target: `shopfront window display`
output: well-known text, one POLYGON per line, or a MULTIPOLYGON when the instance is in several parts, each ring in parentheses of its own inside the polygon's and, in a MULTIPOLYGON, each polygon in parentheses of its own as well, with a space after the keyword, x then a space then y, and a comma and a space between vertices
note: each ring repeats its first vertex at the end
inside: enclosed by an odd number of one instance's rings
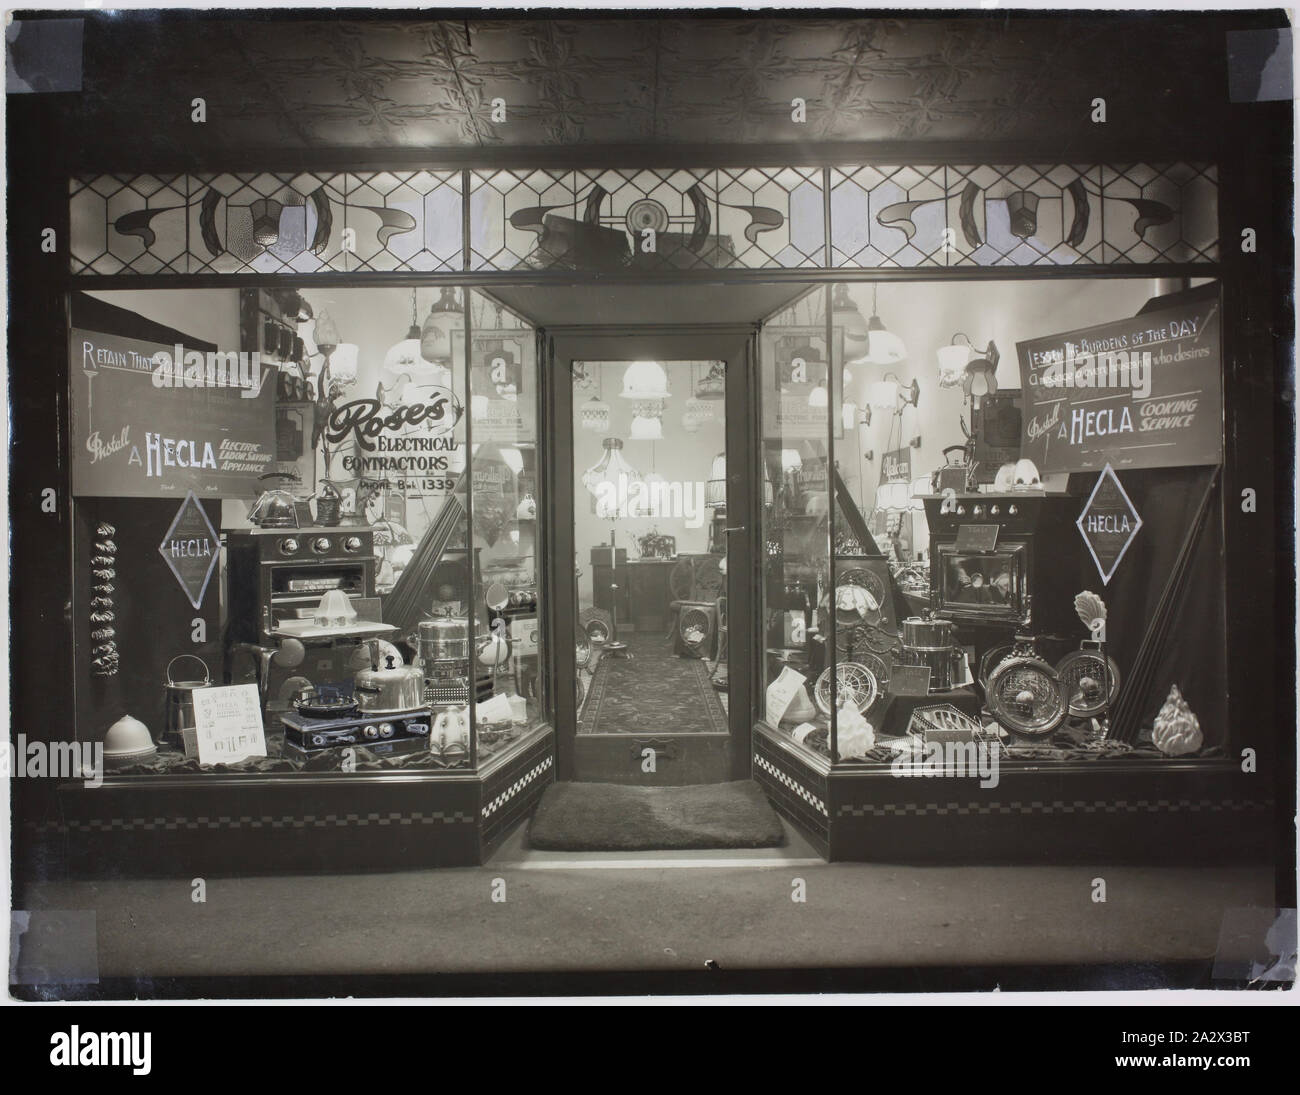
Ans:
POLYGON ((1222 592, 1191 605, 1190 592, 1222 587, 1210 576, 1223 540, 1218 511, 1222 403, 1217 284, 1129 279, 1004 283, 846 283, 818 289, 763 325, 762 396, 766 471, 778 488, 764 509, 765 721, 820 764, 889 764, 932 739, 984 742, 1008 762, 1216 755, 1227 739, 1222 592), (1193 651, 1176 639, 1190 610, 1205 641, 1193 651))
POLYGON ((437 289, 276 289, 131 291, 73 294, 72 313, 74 468, 77 526, 74 610, 84 621, 74 665, 78 737, 105 742, 105 762, 116 773, 469 770, 511 750, 545 725, 536 518, 544 494, 538 475, 536 354, 532 327, 480 294, 445 286, 437 289))

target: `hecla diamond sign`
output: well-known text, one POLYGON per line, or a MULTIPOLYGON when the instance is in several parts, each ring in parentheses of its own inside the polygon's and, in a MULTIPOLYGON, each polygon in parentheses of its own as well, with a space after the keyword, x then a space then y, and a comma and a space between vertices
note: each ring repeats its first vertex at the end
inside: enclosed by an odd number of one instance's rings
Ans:
POLYGON ((1107 463, 1076 523, 1092 555, 1104 584, 1108 583, 1141 527, 1142 521, 1111 466, 1107 463))
POLYGON ((159 548, 160 553, 184 590, 193 607, 199 609, 218 558, 220 543, 219 538, 204 509, 191 489, 187 494, 159 548))

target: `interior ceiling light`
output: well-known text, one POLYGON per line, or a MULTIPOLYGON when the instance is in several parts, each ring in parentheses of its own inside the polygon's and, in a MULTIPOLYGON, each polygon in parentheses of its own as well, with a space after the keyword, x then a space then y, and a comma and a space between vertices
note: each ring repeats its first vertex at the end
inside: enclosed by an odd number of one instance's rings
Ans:
POLYGON ((841 283, 834 286, 832 304, 832 326, 842 329, 844 344, 844 358, 848 364, 860 364, 868 362, 869 342, 869 327, 850 295, 848 285, 841 283))
POLYGON ((667 374, 659 362, 649 361, 637 361, 630 364, 624 375, 621 398, 640 401, 658 400, 664 401, 670 398, 667 374))
POLYGON ((448 365, 452 359, 453 341, 452 331, 464 330, 464 315, 454 287, 444 287, 440 292, 439 300, 432 305, 420 332, 420 352, 423 359, 442 365, 448 365))
POLYGON ((608 431, 610 420, 610 406, 598 397, 593 397, 581 406, 581 423, 583 429, 598 433, 604 433, 608 431))
POLYGON ((901 338, 887 330, 877 312, 876 305, 877 287, 873 285, 873 296, 872 315, 868 323, 869 348, 866 356, 859 362, 885 366, 898 363, 906 358, 907 350, 901 338))
POLYGON ((642 481, 642 475, 630 465, 623 455, 623 442, 620 438, 608 437, 603 440, 603 453, 601 459, 583 474, 582 481, 592 497, 591 503, 592 511, 603 519, 628 516, 630 489, 631 484, 642 481))

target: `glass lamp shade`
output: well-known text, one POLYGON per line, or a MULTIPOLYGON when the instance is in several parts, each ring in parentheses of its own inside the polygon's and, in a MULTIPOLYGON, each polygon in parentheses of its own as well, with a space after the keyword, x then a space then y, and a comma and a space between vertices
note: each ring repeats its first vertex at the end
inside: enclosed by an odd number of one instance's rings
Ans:
POLYGON ((845 402, 842 406, 841 414, 843 426, 845 430, 850 430, 855 428, 858 423, 858 408, 856 404, 852 402, 845 402))
POLYGON ((713 462, 710 477, 706 485, 706 507, 713 509, 726 508, 726 453, 718 453, 713 462))
POLYGON ((693 416, 701 423, 714 417, 713 404, 709 401, 692 396, 685 404, 685 413, 693 416))
POLYGON ((631 363, 625 373, 621 398, 640 401, 653 400, 666 401, 670 396, 666 372, 659 363, 652 361, 639 361, 631 363))
POLYGON ((868 323, 869 333, 869 349, 863 363, 886 365, 896 364, 906 358, 907 354, 905 345, 900 337, 888 331, 878 316, 873 315, 868 323))
POLYGON ((506 447, 501 449, 501 456, 502 460, 510 469, 515 476, 519 475, 523 468, 523 456, 519 449, 514 447, 506 447))
POLYGON ((608 404, 598 398, 594 397, 581 406, 581 423, 583 428, 589 431, 603 433, 608 431, 610 420, 610 408, 608 404))
POLYGON ((970 359, 971 351, 970 346, 954 344, 942 347, 937 352, 939 367, 939 387, 944 388, 952 388, 961 383, 966 366, 970 359))
POLYGON ((609 437, 603 440, 604 451, 600 461, 585 472, 582 478, 583 484, 592 496, 590 510, 603 520, 615 520, 629 516, 633 484, 643 482, 643 476, 629 464, 622 454, 623 444, 621 439, 609 437))
POLYGON ((452 355, 452 331, 464 329, 464 316, 454 288, 445 287, 441 290, 439 300, 433 305, 421 328, 420 341, 420 353, 425 360, 445 365, 450 363, 452 355))
POLYGON ((868 325, 861 312, 853 301, 846 285, 836 285, 833 293, 832 312, 832 326, 840 328, 843 332, 844 352, 845 360, 850 364, 867 363, 869 350, 868 325))
POLYGON ((828 405, 828 394, 825 385, 819 384, 812 389, 808 397, 808 404, 810 408, 819 409, 825 409, 828 405))
POLYGON ((799 471, 802 467, 803 462, 801 455, 797 449, 790 448, 786 448, 781 450, 781 464, 784 472, 799 471))
POLYGON ((318 350, 328 357, 338 345, 342 341, 336 324, 327 310, 322 309, 316 317, 313 334, 313 338, 318 350))
POLYGON ((932 489, 932 482, 930 476, 922 476, 911 481, 910 488, 910 508, 916 511, 924 511, 923 496, 930 494, 932 489))
POLYGON ((630 439, 641 441, 663 440, 662 422, 659 416, 650 416, 636 415, 632 421, 630 431, 630 439))
POLYGON ((910 506, 910 488, 909 483, 902 481, 893 481, 879 484, 876 495, 876 508, 894 511, 907 510, 910 506))
POLYGON ((869 383, 867 387, 867 402, 875 410, 886 412, 891 412, 896 409, 899 396, 899 386, 896 380, 882 380, 869 383))
POLYGON ((699 431, 703 423, 700 417, 688 411, 683 413, 681 420, 682 427, 688 433, 695 433, 699 431))
POLYGON ((343 343, 336 346, 331 354, 329 365, 331 381, 343 387, 348 387, 355 383, 358 377, 359 347, 355 344, 343 343))
POLYGON ((279 241, 279 224, 282 211, 281 203, 271 198, 264 198, 253 201, 249 206, 253 222, 253 238, 255 243, 262 247, 271 247, 279 241))

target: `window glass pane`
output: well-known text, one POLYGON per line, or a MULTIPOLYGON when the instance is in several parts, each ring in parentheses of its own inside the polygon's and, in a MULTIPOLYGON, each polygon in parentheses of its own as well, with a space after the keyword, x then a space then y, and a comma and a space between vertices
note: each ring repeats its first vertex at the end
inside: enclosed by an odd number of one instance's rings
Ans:
POLYGON ((823 756, 829 756, 831 696, 825 687, 817 694, 816 682, 828 665, 830 558, 830 505, 831 469, 829 459, 831 401, 828 386, 830 355, 827 344, 825 290, 817 289, 771 319, 763 328, 760 361, 764 477, 763 634, 764 718, 823 756))
POLYGON ((545 708, 540 615, 538 553, 542 497, 537 444, 538 380, 534 327, 479 292, 470 293, 472 321, 470 368, 472 531, 474 577, 473 615, 478 693, 476 727, 479 762, 490 757, 542 722, 545 708))

